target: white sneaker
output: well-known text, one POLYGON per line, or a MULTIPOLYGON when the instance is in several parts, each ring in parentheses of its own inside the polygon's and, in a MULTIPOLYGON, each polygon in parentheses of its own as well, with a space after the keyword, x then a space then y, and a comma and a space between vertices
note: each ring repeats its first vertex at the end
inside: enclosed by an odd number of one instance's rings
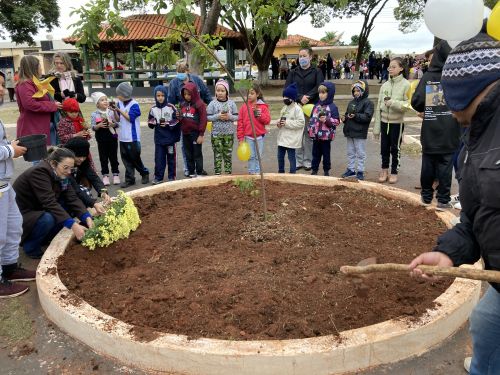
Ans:
POLYGON ((460 210, 462 209, 461 204, 458 200, 457 202, 456 202, 452 204, 454 209, 460 210))
POLYGON ((464 360, 464 367, 468 374, 469 372, 470 374, 470 369, 472 357, 466 357, 464 360))
POLYGON ((120 179, 119 175, 114 175, 113 178, 113 184, 115 185, 119 185, 120 183, 120 179))
POLYGON ((453 203, 458 202, 460 201, 458 193, 457 195, 453 195, 449 198, 451 198, 451 202, 453 203))
POLYGON ((102 179, 104 186, 108 186, 110 185, 110 181, 108 176, 107 175, 103 176, 103 179, 102 179))

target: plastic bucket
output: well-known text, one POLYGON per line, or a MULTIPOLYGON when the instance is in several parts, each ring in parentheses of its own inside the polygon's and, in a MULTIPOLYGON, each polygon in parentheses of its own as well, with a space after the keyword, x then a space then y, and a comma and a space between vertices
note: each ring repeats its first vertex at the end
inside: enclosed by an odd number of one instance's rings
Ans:
POLYGON ((19 145, 27 148, 27 152, 23 156, 24 160, 29 162, 38 161, 44 159, 48 156, 46 142, 47 135, 43 134, 35 134, 33 135, 24 136, 19 138, 19 145))

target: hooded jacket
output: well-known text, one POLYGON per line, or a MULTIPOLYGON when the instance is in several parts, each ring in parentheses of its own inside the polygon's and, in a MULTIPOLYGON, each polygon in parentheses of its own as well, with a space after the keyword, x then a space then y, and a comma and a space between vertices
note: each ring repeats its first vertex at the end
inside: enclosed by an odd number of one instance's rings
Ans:
POLYGON ((154 93, 155 105, 150 109, 148 117, 148 127, 154 130, 154 143, 160 145, 172 145, 180 140, 180 124, 176 115, 176 109, 172 104, 168 103, 168 88, 162 85, 155 86, 154 93), (162 92, 164 95, 164 103, 159 103, 156 99, 157 92, 162 92))
POLYGON ((330 82, 323 82, 320 84, 326 87, 328 91, 326 100, 317 102, 319 103, 313 108, 308 126, 308 133, 310 138, 323 141, 328 140, 332 141, 335 137, 336 127, 338 126, 340 118, 338 108, 333 102, 335 91, 335 85, 330 82), (323 112, 326 116, 326 120, 323 124, 319 118, 323 112))
POLYGON ((374 113, 374 105, 369 99, 369 87, 367 81, 363 80, 357 80, 354 84, 358 83, 365 87, 364 91, 361 96, 350 101, 346 110, 345 116, 345 120, 343 128, 343 132, 345 136, 350 138, 367 139, 368 129, 374 113), (346 116, 350 113, 355 114, 354 118, 351 119, 346 116))
MULTIPOLYGON (((259 109, 261 113, 260 117, 255 117, 253 108, 250 108, 250 115, 253 120, 257 137, 266 135, 266 131, 265 126, 270 124, 271 119, 269 109, 267 104, 262 100, 258 99, 254 106, 254 107, 259 109)), ((239 111, 238 117, 237 134, 237 138, 239 141, 243 140, 245 136, 253 138, 253 135, 250 118, 248 114, 247 104, 245 102, 241 107, 239 111)))
MULTIPOLYGON (((496 84, 480 103, 472 119, 467 138, 459 157, 459 184, 460 202, 462 206, 460 223, 439 237, 435 250, 447 254, 452 260, 455 266, 474 263, 482 257, 485 264, 485 269, 500 271, 500 243, 498 235, 500 224, 500 80, 496 84)), ((492 283, 493 287, 500 293, 500 284, 492 283)))
POLYGON ((393 78, 392 76, 381 86, 377 105, 375 111, 375 121, 373 133, 376 135, 380 134, 381 122, 384 122, 390 124, 402 124, 404 121, 404 116, 405 112, 411 109, 408 100, 408 92, 410 88, 410 83, 401 74, 393 78), (385 105, 384 99, 386 96, 390 97, 391 103, 389 107, 385 105))
POLYGON ((440 84, 442 71, 444 65, 447 57, 451 49, 447 43, 443 41, 437 45, 428 69, 420 81, 413 95, 411 103, 412 107, 418 112, 424 113, 424 117, 421 128, 421 141, 423 153, 432 154, 446 154, 453 153, 459 148, 461 132, 459 123, 452 116, 451 112, 445 103, 442 89, 440 84))
POLYGON ((290 71, 287 77, 285 87, 289 87, 292 83, 296 83, 297 87, 297 103, 301 103, 301 98, 305 95, 309 97, 309 104, 316 104, 319 99, 318 92, 318 87, 324 80, 321 70, 312 66, 306 69, 304 69, 299 66, 298 67, 290 71))
POLYGON ((297 149, 302 147, 302 142, 305 123, 305 119, 304 114, 300 106, 293 101, 292 104, 283 107, 280 113, 280 118, 285 118, 285 125, 278 129, 277 141, 277 145, 283 147, 297 149))
POLYGON ((187 103, 184 99, 181 103, 181 129, 183 134, 198 133, 199 136, 203 136, 206 129, 207 121, 207 116, 206 107, 203 101, 201 99, 196 84, 192 82, 187 82, 181 90, 182 97, 185 90, 191 94, 191 99, 187 103))

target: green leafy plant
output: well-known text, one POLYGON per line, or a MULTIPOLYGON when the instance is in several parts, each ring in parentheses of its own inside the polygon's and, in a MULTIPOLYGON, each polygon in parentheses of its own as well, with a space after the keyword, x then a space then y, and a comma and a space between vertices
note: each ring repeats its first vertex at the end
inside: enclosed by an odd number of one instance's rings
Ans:
POLYGON ((247 179, 237 178, 233 181, 233 185, 238 187, 242 193, 248 193, 251 197, 256 197, 260 195, 260 190, 255 188, 255 183, 253 179, 247 179))

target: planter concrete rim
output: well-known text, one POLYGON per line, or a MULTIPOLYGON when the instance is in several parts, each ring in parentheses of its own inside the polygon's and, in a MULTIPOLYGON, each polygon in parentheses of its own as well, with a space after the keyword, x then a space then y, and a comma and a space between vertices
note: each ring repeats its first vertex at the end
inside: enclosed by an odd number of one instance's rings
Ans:
MULTIPOLYGON (((187 368, 184 363, 172 367, 145 363, 136 357, 149 357, 142 354, 133 358, 128 355, 121 356, 119 351, 111 351, 88 336, 88 332, 125 343, 139 350, 164 351, 170 356, 190 357, 197 354, 224 362, 221 358, 225 358, 231 369, 243 358, 257 360, 279 358, 297 361, 319 356, 333 357, 360 349, 361 354, 367 351, 364 347, 385 346, 392 340, 400 340, 404 336, 409 334, 418 336, 418 331, 449 319, 455 312, 460 311, 461 317, 445 334, 450 335, 463 324, 474 303, 479 297, 481 282, 472 280, 456 279, 448 289, 434 301, 441 306, 437 309, 429 310, 416 322, 404 320, 389 320, 377 324, 339 333, 342 340, 338 342, 337 337, 332 335, 304 339, 235 341, 207 338, 188 340, 187 336, 161 332, 157 338, 149 342, 137 341, 130 332, 133 326, 118 320, 96 309, 78 297, 72 296, 57 275, 57 259, 61 256, 72 237, 71 231, 63 230, 54 240, 47 250, 37 270, 37 285, 40 299, 43 307, 50 319, 71 335, 90 346, 97 352, 110 356, 134 366, 161 371, 171 371, 190 374, 226 374, 222 372, 201 372, 187 368), (468 306, 464 311, 463 304, 468 306), (78 326, 77 333, 73 328, 78 326)), ((206 177, 163 184, 136 190, 128 194, 132 196, 155 194, 162 191, 217 184, 244 177, 258 178, 258 176, 232 176, 206 177)), ((266 174, 267 179, 272 180, 330 185, 342 185, 364 190, 380 189, 380 184, 367 182, 357 183, 334 178, 298 175, 266 174)), ((339 373, 334 367, 318 374, 340 373, 344 371, 352 371, 378 364, 394 362, 413 355, 419 354, 440 342, 441 338, 437 341, 431 339, 428 345, 417 344, 414 351, 396 351, 393 357, 387 358, 390 353, 383 354, 384 359, 372 358, 368 364, 360 360, 361 368, 352 363, 339 373)), ((419 204, 419 196, 394 187, 384 188, 386 196, 400 196, 415 204, 419 204)), ((455 216, 450 213, 438 213, 444 221, 455 216)), ((262 374, 277 373, 258 371, 262 374)), ((478 263, 474 267, 480 267, 478 263)))

